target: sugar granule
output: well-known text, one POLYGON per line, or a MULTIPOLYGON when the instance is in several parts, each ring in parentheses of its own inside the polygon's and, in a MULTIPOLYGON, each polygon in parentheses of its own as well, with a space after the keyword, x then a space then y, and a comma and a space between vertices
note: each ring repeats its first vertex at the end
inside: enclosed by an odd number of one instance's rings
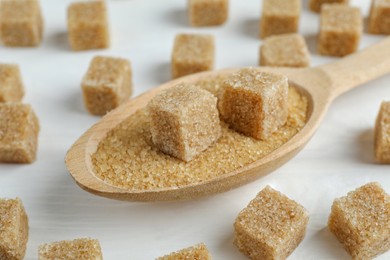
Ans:
MULTIPOLYGON (((289 103, 289 110, 287 122, 266 141, 256 140, 238 133, 230 129, 226 124, 222 124, 222 136, 215 144, 192 161, 187 163, 160 152, 152 145, 149 120, 146 109, 141 109, 110 131, 98 146, 97 150, 91 157, 94 170, 96 177, 113 186, 134 191, 141 191, 158 189, 182 187, 187 185, 201 183, 225 174, 242 167, 262 158, 284 144, 296 134, 305 125, 307 118, 308 102, 307 97, 301 95, 297 89, 290 87, 288 99, 289 103)), ((195 84, 211 92, 216 95, 218 88, 225 79, 224 77, 211 77, 203 79, 195 84)))

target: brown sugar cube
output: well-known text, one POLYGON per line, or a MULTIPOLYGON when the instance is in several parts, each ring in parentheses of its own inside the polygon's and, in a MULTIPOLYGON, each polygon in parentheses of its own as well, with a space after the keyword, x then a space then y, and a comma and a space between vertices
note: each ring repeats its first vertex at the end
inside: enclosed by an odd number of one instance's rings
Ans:
POLYGON ((176 78, 190 74, 203 71, 212 70, 214 65, 214 37, 210 35, 182 34, 180 34, 175 37, 175 39, 172 56, 172 77, 176 78))
POLYGON ((227 80, 221 85, 218 102, 218 108, 222 119, 237 131, 257 139, 266 139, 280 127, 286 123, 288 111, 288 81, 286 77, 270 73, 260 72, 253 69, 242 69, 227 80))
POLYGON ((372 0, 370 13, 369 17, 368 28, 369 33, 376 34, 390 34, 390 1, 386 0, 372 0))
POLYGON ((193 159, 197 155, 208 148, 212 144, 217 141, 221 134, 221 127, 217 107, 217 98, 207 91, 191 85, 180 84, 169 89, 155 97, 149 102, 148 107, 151 123, 152 142, 159 150, 167 154, 187 162, 193 159))
POLYGON ((308 213, 305 208, 281 193, 267 186, 251 201, 247 207, 240 212, 234 224, 235 232, 235 238, 234 243, 241 252, 253 259, 265 260, 270 259, 285 259, 291 254, 304 238, 309 218, 308 213))
POLYGON ((12 102, 21 101, 24 95, 24 89, 19 68, 17 65, 5 64, 0 64, 0 102, 12 102))
POLYGON ((192 26, 212 26, 224 24, 228 16, 229 0, 188 0, 188 5, 189 21, 192 26))
POLYGON ((181 259, 192 260, 211 260, 211 256, 206 246, 202 243, 192 247, 186 248, 181 250, 162 257, 156 258, 156 260, 177 260, 181 259))
POLYGON ((29 232, 28 221, 28 217, 26 213, 22 203, 20 199, 16 198, 17 199, 0 199, 0 259, 5 260, 19 260, 23 259, 25 255, 29 232))
POLYGON ((102 254, 100 245, 99 241, 95 239, 85 238, 81 238, 70 241, 66 241, 52 242, 54 243, 40 245, 38 251, 39 256, 39 260, 55 260, 59 259, 64 260, 85 259, 92 260, 102 260, 102 254))
POLYGON ((297 34, 287 34, 281 35, 271 36, 265 39, 263 44, 260 48, 260 62, 259 62, 261 66, 282 67, 308 67, 310 63, 310 55, 306 43, 304 39, 301 35, 297 34))
POLYGON ((301 4, 301 0, 264 0, 262 8, 262 14, 260 22, 260 37, 265 38, 269 36, 274 35, 290 33, 297 33, 298 29, 300 14, 301 4))
POLYGON ((344 56, 353 53, 358 49, 363 27, 361 12, 359 8, 349 6, 342 4, 324 4, 321 10, 320 27, 320 31, 318 45, 318 51, 320 54, 334 56, 344 56))
POLYGON ((77 51, 82 50, 108 48, 109 46, 109 33, 107 13, 105 2, 96 0, 96 1, 73 3, 68 7, 68 36, 70 45, 72 49, 77 51))
POLYGON ((82 81, 82 87, 85 105, 90 113, 96 115, 103 115, 117 107, 129 98, 132 93, 132 72, 130 62, 126 59, 97 56, 92 60, 88 70, 82 81))
POLYGON ((39 127, 39 123, 35 114, 30 105, 18 103, 0 103, 0 162, 15 163, 30 163, 34 161, 36 157, 39 127))
POLYGON ((328 226, 330 230, 343 245, 347 252, 351 255, 353 259, 370 259, 389 250, 390 246, 390 197, 382 188, 378 183, 369 183, 351 192, 345 196, 337 199, 333 202, 331 213, 329 217, 328 226))
POLYGON ((377 161, 383 163, 390 163, 390 101, 382 103, 376 120, 375 131, 375 156, 377 161))
POLYGON ((340 4, 349 4, 349 0, 309 0, 309 7, 312 11, 316 12, 320 12, 321 10, 322 5, 325 4, 339 3, 340 4))
POLYGON ((36 46, 41 43, 43 32, 43 20, 38 0, 2 0, 0 3, 0 37, 3 44, 7 46, 12 46, 14 47, 19 46, 23 47, 28 46, 36 46))

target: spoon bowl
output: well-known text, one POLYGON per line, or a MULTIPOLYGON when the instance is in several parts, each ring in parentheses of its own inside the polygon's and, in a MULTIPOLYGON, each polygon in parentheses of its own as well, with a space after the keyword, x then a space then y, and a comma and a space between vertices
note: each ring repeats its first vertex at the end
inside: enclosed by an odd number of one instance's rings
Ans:
POLYGON ((307 97, 308 103, 307 122, 301 130, 283 145, 260 159, 230 172, 216 177, 207 181, 180 187, 155 189, 151 190, 133 190, 116 187, 109 184, 96 177, 91 157, 97 150, 99 144, 109 132, 137 111, 145 107, 152 98, 163 90, 173 86, 180 82, 192 83, 212 77, 224 76, 235 72, 239 69, 231 69, 205 72, 192 75, 168 82, 131 100, 112 111, 105 116, 78 139, 68 152, 65 159, 68 170, 78 185, 83 189, 94 194, 114 199, 132 201, 159 201, 188 200, 229 190, 247 183, 275 170, 288 161, 298 153, 312 137, 331 103, 339 95, 353 88, 390 72, 390 37, 358 53, 346 57, 334 63, 329 64, 314 68, 280 68, 260 67, 256 70, 281 74, 288 77, 290 86, 295 88, 303 95, 307 97))

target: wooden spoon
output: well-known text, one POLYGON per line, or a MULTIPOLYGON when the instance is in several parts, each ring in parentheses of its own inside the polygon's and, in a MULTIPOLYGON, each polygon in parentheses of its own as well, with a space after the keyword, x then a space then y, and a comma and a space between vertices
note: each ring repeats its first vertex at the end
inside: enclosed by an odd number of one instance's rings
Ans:
POLYGON ((267 71, 286 75, 289 79, 291 85, 296 86, 309 99, 309 112, 307 124, 286 143, 271 153, 261 159, 236 170, 201 183, 177 188, 170 188, 142 191, 133 191, 112 186, 95 177, 94 171, 91 160, 91 156, 96 150, 101 140, 105 138, 107 133, 139 109, 145 107, 152 98, 161 91, 181 82, 194 82, 205 77, 223 75, 237 71, 237 69, 204 72, 175 80, 162 85, 131 100, 104 116, 101 121, 96 124, 80 137, 67 153, 66 164, 72 176, 79 186, 85 190, 94 194, 114 199, 133 201, 160 201, 194 199, 199 197, 229 190, 254 180, 276 169, 289 160, 300 151, 313 135, 332 101, 341 94, 357 86, 390 72, 390 36, 388 38, 358 53, 349 56, 336 62, 318 67, 301 69, 259 67, 258 71, 267 71))

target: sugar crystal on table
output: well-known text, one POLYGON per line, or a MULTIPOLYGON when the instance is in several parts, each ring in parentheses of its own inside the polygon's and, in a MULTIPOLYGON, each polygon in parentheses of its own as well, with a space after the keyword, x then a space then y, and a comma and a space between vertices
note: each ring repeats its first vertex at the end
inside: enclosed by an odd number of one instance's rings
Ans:
POLYGON ((286 77, 281 75, 271 73, 261 72, 251 68, 247 68, 241 70, 233 75, 222 84, 218 101, 218 108, 222 119, 234 129, 239 132, 257 139, 267 139, 280 127, 286 123, 288 111, 288 81, 286 77))

